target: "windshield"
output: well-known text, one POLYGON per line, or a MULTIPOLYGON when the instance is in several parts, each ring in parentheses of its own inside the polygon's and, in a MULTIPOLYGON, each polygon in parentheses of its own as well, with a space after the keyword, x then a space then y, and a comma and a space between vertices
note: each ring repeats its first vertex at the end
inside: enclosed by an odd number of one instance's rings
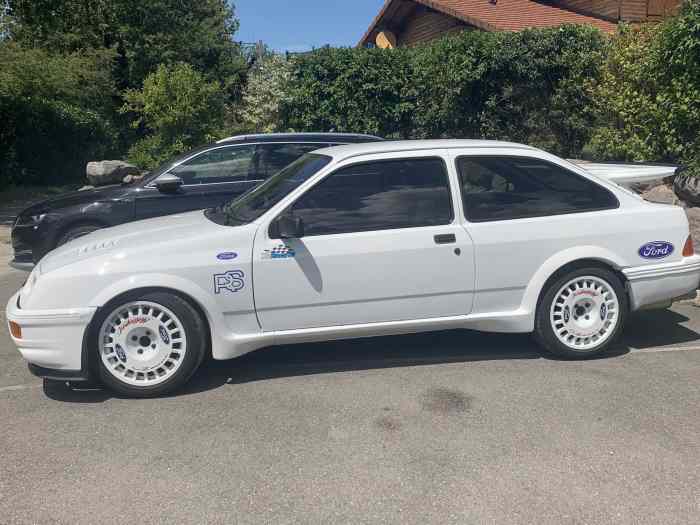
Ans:
POLYGON ((225 224, 231 226, 244 224, 254 221, 274 206, 290 193, 331 162, 331 157, 313 154, 306 154, 271 177, 265 182, 224 207, 225 224))

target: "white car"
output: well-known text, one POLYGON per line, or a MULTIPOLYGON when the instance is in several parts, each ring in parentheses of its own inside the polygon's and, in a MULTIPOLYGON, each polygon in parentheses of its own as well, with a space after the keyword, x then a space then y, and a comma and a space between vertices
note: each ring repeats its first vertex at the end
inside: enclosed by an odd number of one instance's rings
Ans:
POLYGON ((35 374, 68 381, 96 377, 119 393, 134 396, 158 395, 184 385, 207 355, 226 360, 271 345, 460 328, 494 332, 533 333, 549 352, 568 357, 589 357, 606 350, 621 331, 629 311, 666 304, 696 288, 700 279, 700 257, 694 255, 686 216, 680 207, 650 203, 609 180, 540 150, 517 144, 487 141, 448 140, 369 143, 329 148, 308 154, 224 208, 146 220, 99 231, 55 249, 40 262, 7 306, 11 335, 35 374))

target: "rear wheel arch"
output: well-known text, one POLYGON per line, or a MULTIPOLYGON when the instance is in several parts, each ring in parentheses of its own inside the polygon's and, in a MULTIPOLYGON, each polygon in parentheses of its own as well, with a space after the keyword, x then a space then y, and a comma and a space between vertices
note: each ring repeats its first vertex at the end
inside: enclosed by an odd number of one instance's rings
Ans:
MULTIPOLYGON (((543 284, 539 290, 536 309, 538 309, 544 295, 551 285, 562 276, 572 272, 581 268, 601 268, 612 272, 620 281, 627 291, 627 280, 625 275, 615 264, 608 260, 593 258, 586 258, 582 259, 577 259, 564 264, 552 273, 543 284)), ((629 305, 629 293, 626 293, 626 299, 629 305)))

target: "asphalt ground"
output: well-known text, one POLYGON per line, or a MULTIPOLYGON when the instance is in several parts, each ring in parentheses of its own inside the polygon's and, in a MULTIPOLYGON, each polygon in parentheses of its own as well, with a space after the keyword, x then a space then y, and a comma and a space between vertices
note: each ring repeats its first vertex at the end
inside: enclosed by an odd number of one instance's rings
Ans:
MULTIPOLYGON (((663 311, 636 314, 630 321, 624 339, 610 355, 590 361, 562 361, 543 356, 527 336, 484 334, 460 331, 270 348, 233 361, 208 363, 184 391, 166 398, 147 400, 121 399, 99 389, 75 390, 32 377, 8 337, 3 307, 0 323, 0 523, 389 523, 522 524, 698 523, 700 519, 700 309, 688 304, 663 311)), ((24 280, 25 273, 0 269, 0 301, 3 305, 24 280)))

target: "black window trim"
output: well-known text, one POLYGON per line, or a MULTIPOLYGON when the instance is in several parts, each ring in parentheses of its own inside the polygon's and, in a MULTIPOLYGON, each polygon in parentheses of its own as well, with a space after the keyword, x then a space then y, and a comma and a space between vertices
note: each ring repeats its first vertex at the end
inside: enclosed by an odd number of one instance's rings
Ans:
MULTIPOLYGON (((262 145, 277 144, 287 145, 292 144, 320 144, 319 149, 340 145, 344 145, 333 142, 326 143, 313 141, 282 141, 276 142, 271 141, 267 142, 226 143, 217 143, 211 147, 192 154, 180 162, 174 164, 166 171, 146 184, 143 188, 156 189, 156 182, 160 177, 170 173, 175 168, 197 157, 209 152, 220 149, 236 147, 253 146, 258 147, 262 145)), ((199 187, 204 185, 241 183, 252 182, 261 182, 267 179, 254 179, 256 180, 218 182, 194 184, 183 184, 182 187, 199 187)))
POLYGON ((595 181, 557 163, 539 157, 528 155, 510 155, 488 154, 467 155, 463 154, 454 158, 455 169, 458 179, 459 193, 461 198, 463 211, 465 219, 468 223, 480 223, 512 221, 546 217, 577 214, 619 209, 620 205, 619 199, 611 190, 595 181), (582 209, 537 215, 499 219, 470 219, 467 205, 465 201, 462 180, 462 174, 459 165, 459 161, 463 158, 469 159, 490 158, 535 160, 562 169, 576 177, 598 187, 607 192, 614 202, 614 205, 608 206, 582 209))
POLYGON ((349 232, 306 235, 303 237, 321 237, 335 235, 343 235, 413 229, 418 228, 425 228, 442 227, 452 225, 456 223, 455 205, 452 190, 452 184, 447 163, 444 157, 437 155, 426 155, 428 156, 410 157, 400 157, 369 160, 346 164, 338 167, 334 170, 323 177, 298 196, 294 201, 287 206, 270 221, 267 234, 270 240, 279 240, 271 234, 272 224, 280 217, 286 213, 308 192, 312 190, 319 184, 326 180, 342 169, 369 164, 374 164, 413 160, 438 160, 442 163, 443 172, 447 181, 449 202, 450 206, 450 221, 444 224, 440 224, 419 226, 412 226, 396 228, 388 228, 377 230, 366 230, 349 232))

